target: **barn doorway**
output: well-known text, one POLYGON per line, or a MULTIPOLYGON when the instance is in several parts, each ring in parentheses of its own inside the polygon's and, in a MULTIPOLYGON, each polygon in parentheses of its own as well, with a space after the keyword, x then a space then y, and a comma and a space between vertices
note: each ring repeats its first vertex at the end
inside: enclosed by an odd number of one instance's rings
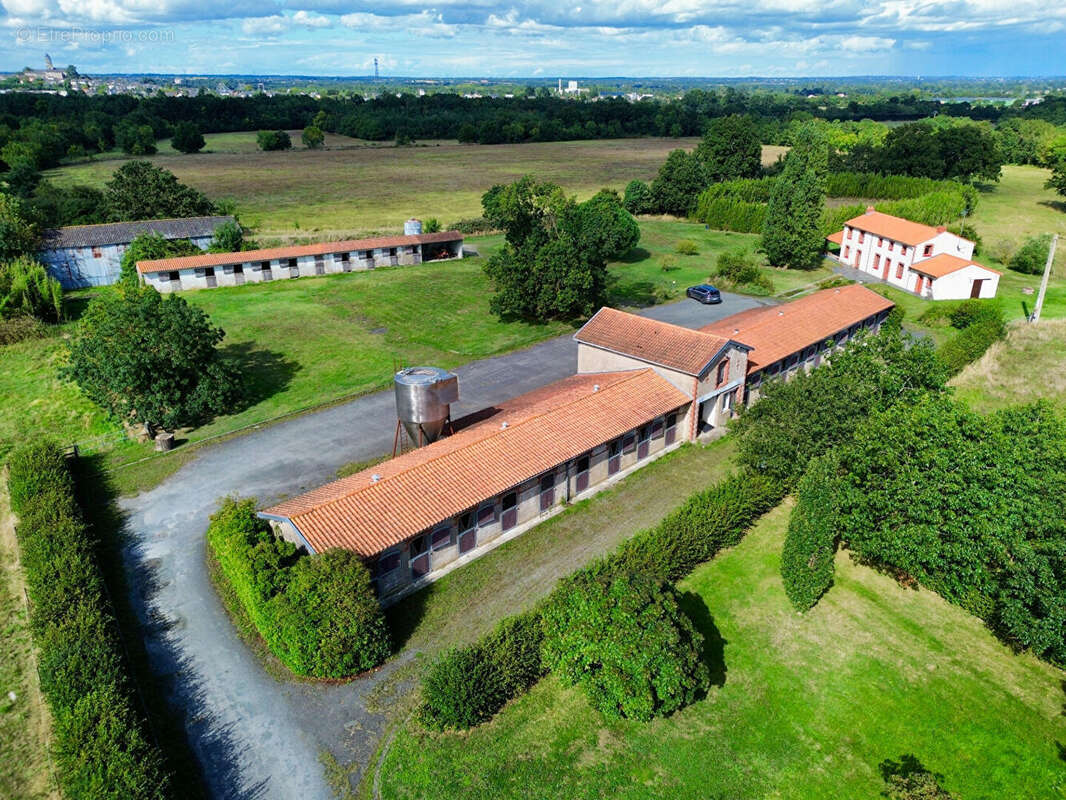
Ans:
POLYGON ((973 279, 972 284, 970 298, 975 299, 980 298, 983 283, 985 279, 973 279))

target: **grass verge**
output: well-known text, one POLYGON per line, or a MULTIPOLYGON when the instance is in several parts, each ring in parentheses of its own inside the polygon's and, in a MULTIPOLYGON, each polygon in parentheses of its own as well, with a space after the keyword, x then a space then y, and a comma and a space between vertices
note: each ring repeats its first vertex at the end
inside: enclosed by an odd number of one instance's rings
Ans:
POLYGON ((61 797, 54 775, 54 769, 49 751, 51 716, 39 687, 36 653, 29 630, 24 581, 19 563, 13 516, 9 506, 6 476, 0 469, 0 620, 0 704, 0 739, 4 744, 0 767, 0 797, 30 800, 57 800, 61 797))
POLYGON ((1045 798, 1066 792, 1060 753, 1066 741, 1066 721, 1062 716, 1062 672, 1027 655, 1015 655, 996 641, 980 622, 930 592, 905 589, 883 575, 839 557, 836 584, 814 610, 800 617, 790 608, 777 571, 790 502, 765 517, 739 546, 718 556, 680 584, 687 607, 707 638, 706 656, 719 681, 706 698, 668 718, 649 723, 609 722, 590 710, 581 693, 548 677, 489 723, 465 734, 430 734, 411 721, 401 725, 380 769, 382 798, 484 797, 635 798, 650 797, 809 798, 876 797, 883 787, 878 764, 910 753, 945 778, 944 786, 962 798, 1045 798))

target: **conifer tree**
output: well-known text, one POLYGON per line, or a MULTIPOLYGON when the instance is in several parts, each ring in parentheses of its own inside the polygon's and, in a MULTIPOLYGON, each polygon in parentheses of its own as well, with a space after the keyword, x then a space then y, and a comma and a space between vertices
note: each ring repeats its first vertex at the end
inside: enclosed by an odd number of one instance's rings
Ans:
POLYGON ((823 134, 814 125, 806 125, 797 134, 794 146, 786 158, 784 168, 771 193, 762 240, 762 246, 771 264, 797 269, 813 269, 819 263, 824 244, 821 228, 821 221, 825 200, 828 165, 828 146, 823 134))

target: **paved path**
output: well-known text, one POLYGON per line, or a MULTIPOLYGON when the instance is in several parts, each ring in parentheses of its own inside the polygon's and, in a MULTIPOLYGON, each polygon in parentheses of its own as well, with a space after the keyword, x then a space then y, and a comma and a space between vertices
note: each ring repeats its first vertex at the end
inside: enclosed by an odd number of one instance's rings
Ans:
MULTIPOLYGON (((395 659, 374 678, 338 685, 286 682, 271 677, 236 637, 206 575, 204 531, 220 497, 228 495, 255 496, 262 504, 309 489, 333 478, 339 466, 391 452, 396 421, 392 391, 383 391, 210 446, 153 490, 121 501, 130 537, 124 555, 133 597, 155 670, 169 680, 169 700, 183 712, 191 744, 202 763, 213 798, 296 798, 328 800, 332 796, 319 763, 319 754, 328 749, 342 763, 368 763, 385 720, 367 709, 367 693, 403 659, 395 659)), ((459 369, 461 401, 454 408, 457 417, 572 374, 576 366, 576 344, 566 335, 511 354, 474 362, 459 369)), ((648 309, 645 315, 694 328, 759 304, 751 298, 725 294, 722 305, 704 307, 690 300, 648 309)))

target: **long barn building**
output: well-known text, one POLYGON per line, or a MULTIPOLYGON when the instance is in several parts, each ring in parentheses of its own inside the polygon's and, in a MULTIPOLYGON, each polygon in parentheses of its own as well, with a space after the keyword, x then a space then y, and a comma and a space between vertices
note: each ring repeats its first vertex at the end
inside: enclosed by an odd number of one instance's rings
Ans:
POLYGON ((860 285, 822 291, 790 303, 743 312, 696 331, 603 307, 577 334, 578 369, 575 375, 456 421, 452 435, 263 510, 259 516, 271 521, 277 533, 313 553, 339 546, 359 554, 370 566, 380 596, 386 605, 534 526, 572 502, 588 496, 686 442, 720 433, 738 405, 754 400, 764 380, 781 379, 814 366, 863 331, 877 331, 894 304, 860 285))
POLYGON ((373 269, 378 267, 411 265, 463 257, 463 235, 455 230, 435 233, 403 235, 300 245, 225 253, 212 253, 137 262, 137 270, 143 282, 163 292, 242 285, 251 282, 260 282, 373 269))

